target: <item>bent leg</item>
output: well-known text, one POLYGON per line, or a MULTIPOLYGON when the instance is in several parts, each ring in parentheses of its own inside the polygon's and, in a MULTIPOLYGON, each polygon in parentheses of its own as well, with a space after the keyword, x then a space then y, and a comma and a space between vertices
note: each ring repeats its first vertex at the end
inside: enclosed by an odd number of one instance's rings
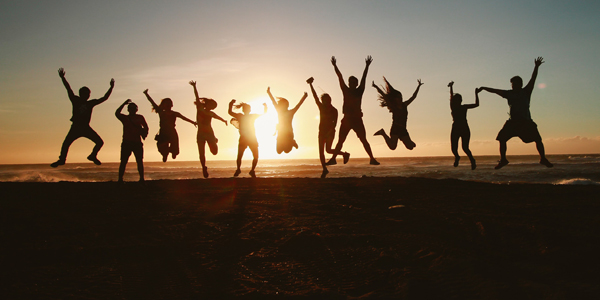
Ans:
POLYGON ((339 154, 344 143, 350 130, 350 126, 345 122, 342 122, 340 126, 340 130, 337 144, 334 150, 333 149, 333 154, 331 158, 327 163, 328 165, 333 164, 335 164, 336 158, 338 154, 339 154))
POLYGON ((70 147, 71 144, 77 139, 82 136, 80 130, 77 129, 72 126, 69 131, 61 147, 61 153, 60 151, 59 161, 65 162, 67 157, 68 151, 70 147))

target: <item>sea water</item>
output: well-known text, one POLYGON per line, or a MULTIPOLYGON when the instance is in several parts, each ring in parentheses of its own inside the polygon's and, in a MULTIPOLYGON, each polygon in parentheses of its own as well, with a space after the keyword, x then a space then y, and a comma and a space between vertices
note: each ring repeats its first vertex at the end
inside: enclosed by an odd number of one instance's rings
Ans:
MULTIPOLYGON (((498 156, 477 156, 477 170, 471 170, 469 160, 464 156, 459 167, 453 167, 453 157, 421 157, 377 158, 381 165, 375 166, 369 165, 369 160, 365 158, 352 158, 346 165, 339 159, 337 165, 329 166, 328 178, 358 177, 391 177, 395 176, 446 179, 450 178, 463 180, 499 183, 596 184, 600 184, 600 154, 589 155, 548 155, 549 160, 556 165, 551 169, 539 164, 539 157, 531 155, 523 156, 508 156, 510 164, 499 170, 494 169, 498 156)), ((116 181, 119 163, 103 163, 100 167, 90 163, 68 163, 57 168, 51 168, 49 164, 9 165, 0 165, 0 181, 11 182, 56 182, 60 181, 89 182, 116 181)), ((262 178, 320 178, 322 168, 318 159, 261 159, 256 169, 256 176, 262 178)), ((144 163, 146 180, 179 179, 203 179, 201 164, 197 161, 170 161, 165 163, 159 162, 148 162, 144 163)), ((207 164, 210 178, 231 178, 235 170, 235 161, 214 161, 208 160, 207 164)), ((127 166, 125 181, 138 181, 136 163, 131 159, 127 166)), ((251 161, 242 162, 242 172, 239 177, 248 177, 251 161)))

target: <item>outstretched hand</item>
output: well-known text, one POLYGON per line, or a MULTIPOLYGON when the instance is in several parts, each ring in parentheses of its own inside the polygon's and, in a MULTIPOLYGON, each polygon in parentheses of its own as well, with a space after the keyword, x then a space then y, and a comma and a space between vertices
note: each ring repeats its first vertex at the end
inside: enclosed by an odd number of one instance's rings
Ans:
POLYGON ((196 82, 192 80, 188 82, 190 83, 189 84, 195 87, 196 86, 196 82))
POLYGON ((366 65, 369 66, 372 62, 373 60, 371 56, 369 54, 365 60, 366 65))
POLYGON ((145 89, 143 92, 144 94, 148 94, 149 89, 145 89))
POLYGON ((372 83, 372 87, 377 88, 377 86, 373 80, 372 83))
POLYGON ((453 87, 454 82, 452 80, 448 85, 448 87, 453 87))
POLYGON ((110 85, 112 87, 114 87, 115 82, 114 78, 111 78, 110 85))
POLYGON ((541 57, 537 57, 534 61, 536 67, 539 67, 543 62, 544 64, 543 57, 539 56, 541 57))
POLYGON ((337 63, 335 56, 332 56, 331 61, 332 65, 336 66, 336 61, 337 63))
POLYGON ((64 78, 66 73, 64 69, 65 68, 60 67, 62 68, 59 68, 58 73, 61 78, 64 78))
POLYGON ((233 99, 229 102, 229 105, 233 105, 236 101, 237 100, 233 99))
POLYGON ((312 84, 314 82, 314 78, 312 77, 311 77, 305 81, 309 84, 312 84))
POLYGON ((132 103, 132 100, 131 99, 128 99, 123 103, 126 104, 132 103))
POLYGON ((270 94, 270 87, 267 88, 267 93, 270 94))
POLYGON ((419 87, 420 86, 424 84, 425 83, 422 83, 421 79, 417 79, 419 87))
POLYGON ((484 88, 479 87, 481 88, 476 88, 475 91, 476 94, 480 93, 483 89, 484 88))

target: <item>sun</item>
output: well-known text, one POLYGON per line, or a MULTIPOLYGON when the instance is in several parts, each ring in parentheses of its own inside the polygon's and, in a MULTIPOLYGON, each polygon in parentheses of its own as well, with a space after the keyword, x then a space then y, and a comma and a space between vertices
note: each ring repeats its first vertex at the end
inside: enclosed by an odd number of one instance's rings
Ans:
POLYGON ((277 113, 270 100, 267 96, 256 98, 249 102, 252 108, 252 113, 261 114, 264 112, 263 103, 267 103, 268 109, 267 113, 258 118, 255 123, 256 134, 259 144, 259 157, 262 159, 273 159, 278 158, 278 154, 276 152, 276 126, 278 122, 277 113))

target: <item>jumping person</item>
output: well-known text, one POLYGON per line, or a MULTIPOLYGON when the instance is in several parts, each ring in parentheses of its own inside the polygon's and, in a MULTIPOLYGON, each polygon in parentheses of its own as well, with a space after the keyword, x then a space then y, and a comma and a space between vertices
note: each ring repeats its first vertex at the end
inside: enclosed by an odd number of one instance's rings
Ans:
POLYGON ((372 62, 372 57, 368 56, 365 61, 366 65, 360 83, 356 77, 350 76, 348 80, 348 85, 345 84, 343 76, 337 66, 335 56, 332 56, 331 61, 339 81, 340 86, 343 94, 343 117, 341 121, 340 130, 337 144, 333 154, 327 165, 335 165, 337 155, 341 153, 341 149, 350 130, 354 130, 370 158, 370 165, 378 165, 380 164, 374 157, 370 146, 366 138, 366 133, 362 117, 363 115, 361 108, 362 98, 365 88, 365 83, 369 67, 372 62))
POLYGON ((154 137, 157 142, 157 147, 162 156, 162 161, 166 163, 169 153, 171 153, 174 160, 179 153, 179 141, 177 132, 175 126, 176 118, 179 118, 192 124, 197 126, 197 123, 185 117, 178 112, 172 110, 173 102, 170 98, 166 98, 162 99, 160 105, 157 105, 153 100, 148 93, 148 89, 142 91, 153 106, 153 110, 159 115, 159 127, 160 125, 159 133, 154 137))
POLYGON ((110 79, 110 87, 104 96, 98 99, 88 100, 91 94, 90 89, 85 86, 79 89, 79 96, 76 96, 72 90, 65 76, 66 73, 63 68, 59 68, 58 73, 66 89, 72 105, 72 115, 71 119, 72 123, 71 127, 62 145, 60 155, 58 160, 50 165, 54 168, 65 164, 70 145, 77 139, 82 137, 88 138, 95 143, 92 153, 86 158, 98 166, 102 163, 97 159, 97 155, 104 143, 100 136, 90 127, 90 123, 93 107, 102 103, 108 99, 114 87, 114 79, 110 79))
POLYGON ((524 88, 522 78, 516 75, 510 79, 512 90, 503 90, 486 87, 481 87, 481 89, 498 95, 506 99, 510 108, 510 118, 505 123, 503 127, 498 134, 496 140, 499 140, 501 159, 494 169, 499 169, 508 164, 509 162, 506 157, 507 145, 507 141, 513 137, 517 136, 525 143, 535 142, 537 150, 540 156, 540 163, 551 169, 554 165, 546 159, 544 146, 536 124, 532 119, 530 113, 530 107, 531 95, 533 90, 539 67, 544 62, 542 57, 539 57, 534 60, 534 69, 531 78, 524 88))
POLYGON ((411 104, 416 98, 420 88, 423 84, 420 79, 417 80, 418 85, 412 96, 407 101, 403 101, 401 93, 392 87, 384 76, 385 85, 385 91, 381 90, 373 81, 372 85, 377 91, 379 95, 378 99, 381 107, 387 107, 392 114, 392 124, 389 137, 382 128, 373 135, 380 135, 384 138, 386 143, 391 150, 395 150, 400 139, 408 150, 412 150, 416 145, 411 139, 406 127, 408 114, 407 106, 411 104))
POLYGON ((280 97, 276 98, 280 101, 276 101, 270 91, 270 87, 268 87, 267 92, 278 114, 277 135, 277 143, 276 148, 278 155, 283 152, 288 153, 294 148, 298 149, 298 145, 295 140, 292 126, 292 122, 294 115, 307 98, 307 94, 306 91, 297 105, 293 109, 289 109, 289 102, 287 99, 280 97))
POLYGON ((469 126, 467 122, 467 113, 468 109, 479 107, 479 97, 478 95, 481 90, 480 88, 475 88, 475 104, 462 104, 462 95, 453 93, 453 86, 454 82, 453 81, 448 84, 450 91, 450 105, 453 121, 451 133, 451 150, 455 158, 454 167, 459 165, 460 156, 458 153, 458 143, 459 139, 462 139, 462 149, 468 157, 470 161, 472 170, 476 169, 476 162, 469 148, 469 143, 471 134, 469 126))
MULTIPOLYGON (((334 150, 332 149, 333 141, 334 140, 338 116, 338 111, 331 103, 331 98, 329 94, 325 93, 321 95, 321 99, 319 102, 319 98, 312 84, 315 78, 311 77, 306 81, 310 86, 312 94, 319 109, 320 115, 319 132, 318 137, 319 157, 323 170, 321 178, 325 178, 329 172, 326 166, 324 151, 330 154, 333 154, 334 150)), ((339 151, 343 158, 345 164, 349 159, 351 153, 339 151)))
POLYGON ((218 146, 217 144, 218 140, 215 136, 211 124, 213 118, 220 120, 227 126, 227 121, 222 118, 212 111, 217 107, 217 103, 215 100, 208 98, 200 98, 198 94, 195 81, 190 81, 189 84, 193 86, 196 99, 194 103, 196 106, 197 112, 196 117, 196 121, 198 125, 197 140, 200 161, 202 166, 204 178, 208 178, 209 174, 206 166, 205 149, 207 142, 211 153, 215 156, 218 152, 218 146))
MULTIPOLYGON (((236 100, 230 100, 228 112, 236 121, 239 126, 239 131, 240 135, 238 147, 238 153, 236 161, 237 167, 233 177, 237 177, 241 172, 240 168, 243 154, 246 148, 250 148, 253 158, 251 170, 249 173, 251 177, 256 177, 255 170, 259 158, 258 145, 255 130, 255 123, 256 119, 266 113, 267 113, 267 107, 266 103, 263 103, 264 109, 264 114, 251 114, 251 106, 243 102, 234 106, 239 110, 241 107, 243 113, 234 113, 233 110, 234 104, 236 100)), ((235 124, 232 119, 232 123, 235 127, 235 124)))
POLYGON ((138 106, 129 99, 127 99, 124 103, 119 106, 114 115, 120 120, 123 125, 123 134, 121 147, 119 173, 118 174, 118 182, 123 182, 123 179, 127 163, 130 156, 133 152, 135 158, 139 175, 139 181, 144 182, 143 149, 143 144, 142 140, 147 137, 149 129, 145 119, 142 115, 137 114, 138 106), (128 115, 120 113, 126 104, 127 106, 128 115))

